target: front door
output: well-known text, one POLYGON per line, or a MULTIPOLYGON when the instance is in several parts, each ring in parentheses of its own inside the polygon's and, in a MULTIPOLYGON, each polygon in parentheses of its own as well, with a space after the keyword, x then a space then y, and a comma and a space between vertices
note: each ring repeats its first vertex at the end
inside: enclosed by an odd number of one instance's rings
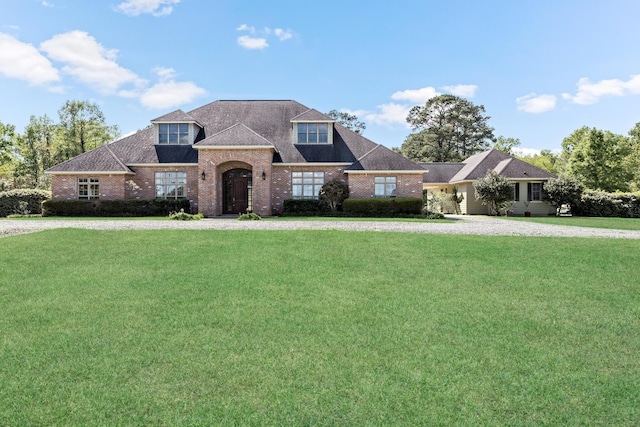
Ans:
POLYGON ((233 169, 223 174, 223 213, 230 214, 245 213, 251 207, 252 191, 252 175, 251 171, 244 169, 233 169))

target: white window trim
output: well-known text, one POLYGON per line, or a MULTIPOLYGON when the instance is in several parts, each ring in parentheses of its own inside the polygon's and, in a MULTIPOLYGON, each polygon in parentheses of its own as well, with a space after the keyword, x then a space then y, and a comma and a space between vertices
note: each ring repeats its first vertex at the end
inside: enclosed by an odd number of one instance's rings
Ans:
POLYGON ((291 198, 298 200, 318 200, 321 187, 325 184, 325 175, 326 175, 324 171, 291 171, 291 198), (304 191, 305 185, 311 185, 312 187, 313 196, 305 196, 304 191), (294 186, 300 186, 301 194, 300 196, 294 196, 294 186), (305 174, 311 174, 311 177, 306 177, 312 179, 311 184, 304 182, 305 174), (322 173, 322 182, 316 182, 316 179, 321 179, 315 175, 322 173), (300 183, 294 183, 294 179, 300 179, 303 181, 300 183), (294 174, 301 174, 300 177, 294 177, 294 174))
POLYGON ((333 122, 315 121, 303 121, 299 122, 293 122, 292 130, 293 134, 293 138, 294 144, 303 145, 320 145, 324 146, 333 144, 333 122), (306 124, 304 125, 313 124, 327 124, 327 142, 314 142, 316 143, 300 142, 298 140, 298 124, 306 124))
POLYGON ((96 200, 100 198, 100 188, 99 190, 100 182, 99 177, 78 177, 77 182, 77 191, 78 199, 83 200, 96 200), (83 183, 87 185, 87 196, 80 195, 80 187, 83 183), (93 196, 92 193, 92 188, 96 189, 97 195, 93 196), (81 180, 86 180, 86 182, 81 182, 81 180))
POLYGON ((379 198, 392 198, 397 197, 397 181, 398 181, 396 176, 374 176, 374 197, 379 198), (377 194, 376 189, 376 185, 384 185, 384 194, 377 194), (394 188, 391 193, 392 194, 387 194, 387 185, 390 185, 393 184, 394 188), (383 184, 375 181, 379 179, 384 179, 383 184), (389 182, 387 181, 393 178, 393 182, 389 182))
MULTIPOLYGON (((155 194, 155 198, 166 199, 186 199, 188 190, 187 189, 187 172, 183 171, 155 171, 154 174, 155 194), (163 184, 158 184, 158 175, 161 174, 168 174, 166 173, 184 174, 184 182, 182 183, 178 182, 178 180, 183 178, 176 176, 176 183, 167 183, 163 181, 163 184), (168 193, 167 188, 169 186, 176 186, 176 196, 167 196, 168 193), (177 189, 178 185, 183 187, 183 192, 182 196, 177 196, 177 189), (158 187, 162 186, 164 189, 162 197, 158 195, 158 187)), ((167 180, 166 175, 160 179, 167 180)))
POLYGON ((156 122, 153 124, 154 128, 154 141, 155 145, 168 146, 183 146, 192 145, 199 130, 199 129, 195 124, 187 122, 156 122), (187 135, 188 143, 180 144, 181 143, 176 144, 166 143, 160 144, 159 137, 160 133, 159 131, 161 125, 173 125, 188 125, 188 133, 187 135))

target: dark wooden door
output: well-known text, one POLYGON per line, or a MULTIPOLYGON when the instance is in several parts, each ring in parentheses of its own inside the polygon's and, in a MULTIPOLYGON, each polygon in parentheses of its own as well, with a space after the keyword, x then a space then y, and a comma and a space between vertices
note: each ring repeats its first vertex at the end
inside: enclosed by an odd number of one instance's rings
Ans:
POLYGON ((223 213, 230 214, 245 213, 249 207, 251 186, 251 171, 243 169, 234 169, 223 173, 223 213))

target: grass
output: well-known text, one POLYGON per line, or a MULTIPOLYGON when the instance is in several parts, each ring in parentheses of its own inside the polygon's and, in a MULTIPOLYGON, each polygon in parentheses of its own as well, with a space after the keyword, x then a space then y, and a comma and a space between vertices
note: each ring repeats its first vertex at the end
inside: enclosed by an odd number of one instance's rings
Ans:
POLYGON ((549 216, 547 217, 498 217, 500 218, 509 220, 533 222, 547 224, 585 227, 594 228, 633 230, 640 230, 640 219, 636 218, 624 218, 602 217, 563 217, 549 216))
POLYGON ((0 425, 638 425, 640 418, 640 290, 637 270, 640 248, 635 240, 463 236, 325 231, 119 231, 55 230, 3 238, 0 245, 0 425))
POLYGON ((439 219, 411 218, 395 217, 391 218, 361 217, 339 217, 317 216, 281 216, 279 217, 267 217, 262 219, 268 220, 281 221, 350 221, 383 222, 416 222, 451 223, 456 222, 456 220, 450 219, 439 219))

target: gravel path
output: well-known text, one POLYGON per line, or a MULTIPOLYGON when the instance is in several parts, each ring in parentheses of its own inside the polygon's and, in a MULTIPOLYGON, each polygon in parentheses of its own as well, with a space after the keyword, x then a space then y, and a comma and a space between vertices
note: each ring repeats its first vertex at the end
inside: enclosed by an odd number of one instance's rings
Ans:
POLYGON ((567 226, 544 224, 478 216, 447 216, 455 220, 455 223, 387 222, 365 221, 297 221, 293 220, 283 221, 238 221, 234 219, 205 219, 197 221, 128 220, 0 220, 0 237, 60 228, 78 228, 104 230, 134 229, 138 230, 157 229, 178 229, 199 230, 204 229, 227 230, 298 230, 296 229, 371 231, 424 233, 525 236, 591 237, 610 238, 640 239, 640 231, 603 229, 567 226))

